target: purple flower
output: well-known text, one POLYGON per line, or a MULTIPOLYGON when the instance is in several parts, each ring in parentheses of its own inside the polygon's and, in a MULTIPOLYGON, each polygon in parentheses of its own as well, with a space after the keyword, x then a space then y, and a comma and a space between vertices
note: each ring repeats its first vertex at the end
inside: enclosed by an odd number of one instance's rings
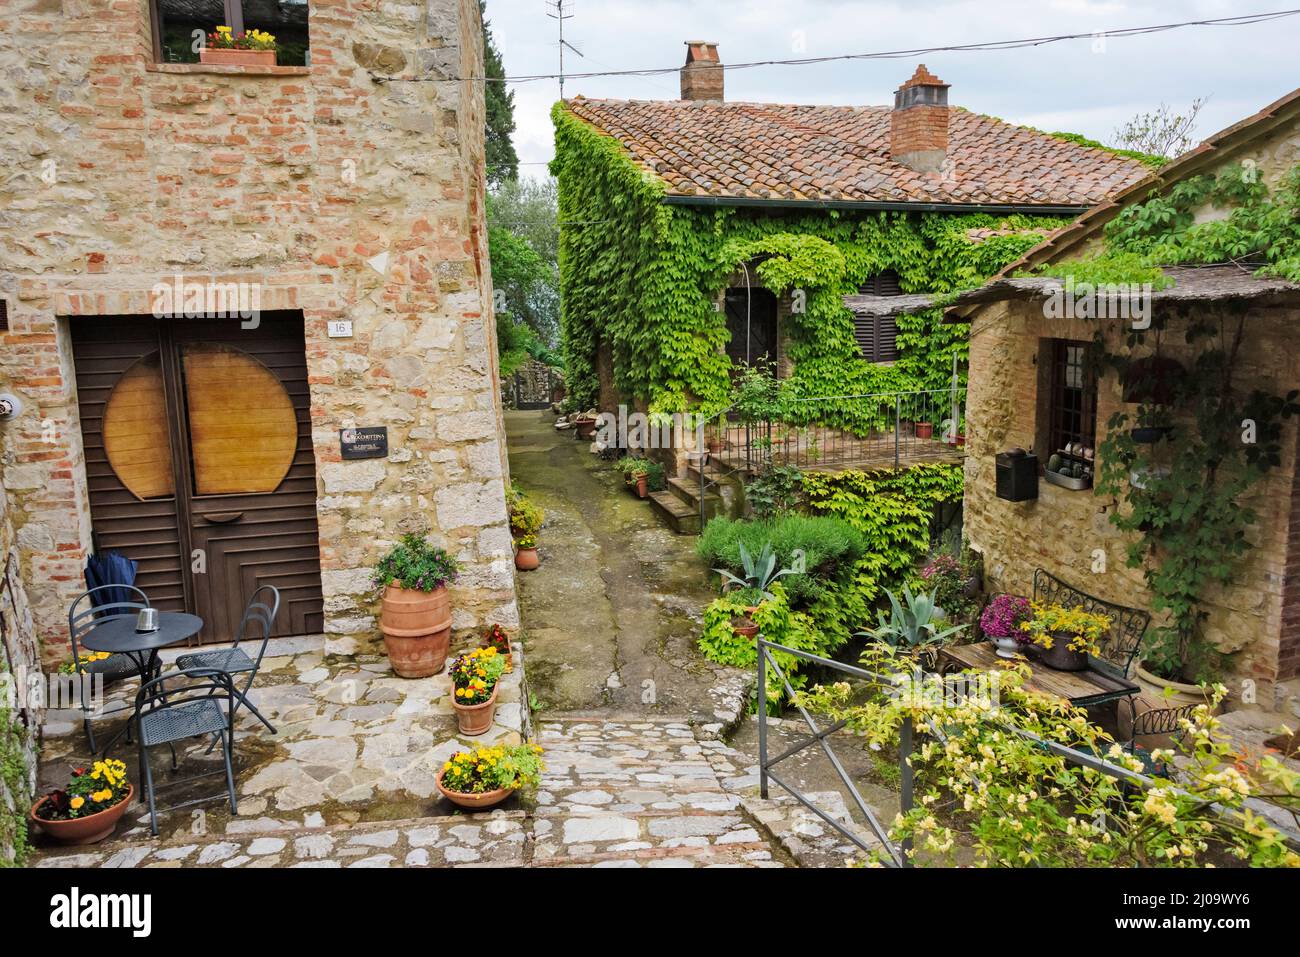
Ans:
POLYGON ((992 638, 1003 637, 1014 637, 1020 640, 1027 640, 1020 628, 1020 623, 1028 617, 1030 612, 1030 602, 1025 598, 1008 594, 998 594, 986 607, 980 617, 980 626, 985 635, 992 638))

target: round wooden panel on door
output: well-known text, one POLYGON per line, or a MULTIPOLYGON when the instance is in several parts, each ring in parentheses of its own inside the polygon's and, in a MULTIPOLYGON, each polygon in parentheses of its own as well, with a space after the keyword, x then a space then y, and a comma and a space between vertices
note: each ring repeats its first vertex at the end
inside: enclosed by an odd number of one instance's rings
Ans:
POLYGON ((138 360, 126 370, 113 388, 104 406, 102 428, 104 453, 122 485, 138 499, 145 500, 173 496, 175 487, 164 384, 159 353, 155 352, 138 360))
POLYGON ((212 495, 274 492, 284 479, 293 460, 298 440, 298 427, 293 403, 277 377, 258 360, 233 348, 217 344, 187 344, 182 356, 196 495, 212 495))

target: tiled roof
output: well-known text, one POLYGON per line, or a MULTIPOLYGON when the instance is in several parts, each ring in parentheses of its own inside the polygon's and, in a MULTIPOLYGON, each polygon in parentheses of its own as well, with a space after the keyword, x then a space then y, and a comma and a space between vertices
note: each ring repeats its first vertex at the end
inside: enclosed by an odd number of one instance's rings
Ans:
POLYGON ((1166 192, 1174 184, 1226 162, 1233 154, 1284 126, 1296 127, 1300 122, 1300 87, 1285 95, 1257 112, 1213 135, 1159 169, 1136 181, 1094 208, 1087 211, 1070 224, 1055 231, 1043 242, 1026 252, 1023 257, 1003 268, 997 276, 1005 277, 1041 264, 1066 258, 1095 236, 1127 206, 1144 201, 1154 192, 1166 192))
POLYGON ((1139 163, 1102 149, 1081 146, 1036 131, 954 108, 950 112, 948 155, 940 174, 923 174, 890 159, 890 108, 764 104, 714 101, 635 101, 576 98, 565 102, 571 113, 620 141, 635 161, 663 178, 672 196, 808 201, 1070 206, 1088 206, 1143 178, 1149 171, 1139 163))
MULTIPOLYGON (((1232 263, 1206 266, 1171 266, 1163 270, 1172 285, 1149 292, 1151 300, 1158 303, 1184 303, 1227 300, 1300 302, 1300 285, 1276 278, 1256 276, 1250 269, 1232 263)), ((1058 277, 1036 277, 1010 278, 993 278, 983 286, 961 292, 950 304, 949 317, 957 321, 967 321, 959 316, 961 310, 1003 300, 1043 300, 1063 291, 1066 283, 1058 277)), ((858 317, 889 317, 921 311, 933 305, 935 297, 928 293, 902 296, 853 295, 844 297, 845 306, 858 317)))

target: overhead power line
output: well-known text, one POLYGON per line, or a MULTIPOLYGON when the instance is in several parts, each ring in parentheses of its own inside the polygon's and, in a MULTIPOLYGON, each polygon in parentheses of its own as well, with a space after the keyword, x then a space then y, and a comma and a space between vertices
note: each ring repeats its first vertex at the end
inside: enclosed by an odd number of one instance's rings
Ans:
MULTIPOLYGON (((1195 20, 1119 29, 1062 34, 1028 38, 872 52, 789 59, 775 59, 720 65, 723 70, 738 70, 772 66, 800 66, 842 61, 908 58, 913 56, 953 52, 984 52, 1026 48, 1079 39, 1121 38, 1165 32, 1193 26, 1246 26, 1300 15, 1300 8, 1220 18, 1195 20)), ((521 83, 562 78, 566 80, 625 76, 642 77, 678 73, 680 66, 658 68, 598 71, 581 73, 535 74, 500 77, 471 76, 446 78, 450 81, 500 82, 521 83)), ((375 76, 375 80, 420 80, 437 78, 375 76)))

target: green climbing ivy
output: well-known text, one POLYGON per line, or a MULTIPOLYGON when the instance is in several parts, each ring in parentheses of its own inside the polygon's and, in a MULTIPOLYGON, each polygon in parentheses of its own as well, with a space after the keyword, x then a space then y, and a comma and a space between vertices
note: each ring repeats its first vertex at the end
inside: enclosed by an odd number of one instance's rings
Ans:
MULTIPOLYGON (((948 387, 954 358, 963 369, 967 356, 966 325, 944 323, 940 307, 899 318, 899 361, 884 366, 862 361, 853 337, 853 318, 841 299, 883 269, 895 269, 905 292, 943 293, 976 285, 1035 245, 1062 220, 1052 217, 928 214, 823 210, 807 213, 664 205, 664 184, 631 161, 619 143, 557 105, 553 112, 557 153, 551 167, 560 184, 562 331, 567 383, 575 407, 594 407, 598 397, 597 344, 609 347, 615 385, 626 396, 646 401, 653 412, 718 411, 729 405, 731 363, 723 350, 728 338, 725 315, 715 310, 714 301, 737 267, 758 260, 757 278, 777 295, 799 291, 800 306, 788 323, 794 369, 785 390, 791 399, 948 387), (979 240, 968 235, 974 228, 988 231, 979 240)), ((869 428, 865 414, 846 406, 835 426, 869 428)))
POLYGON ((31 802, 24 753, 27 731, 10 709, 0 703, 0 779, 15 805, 11 810, 0 804, 0 848, 13 848, 14 857, 9 860, 0 854, 0 867, 12 866, 19 867, 25 863, 28 853, 26 812, 31 802))

